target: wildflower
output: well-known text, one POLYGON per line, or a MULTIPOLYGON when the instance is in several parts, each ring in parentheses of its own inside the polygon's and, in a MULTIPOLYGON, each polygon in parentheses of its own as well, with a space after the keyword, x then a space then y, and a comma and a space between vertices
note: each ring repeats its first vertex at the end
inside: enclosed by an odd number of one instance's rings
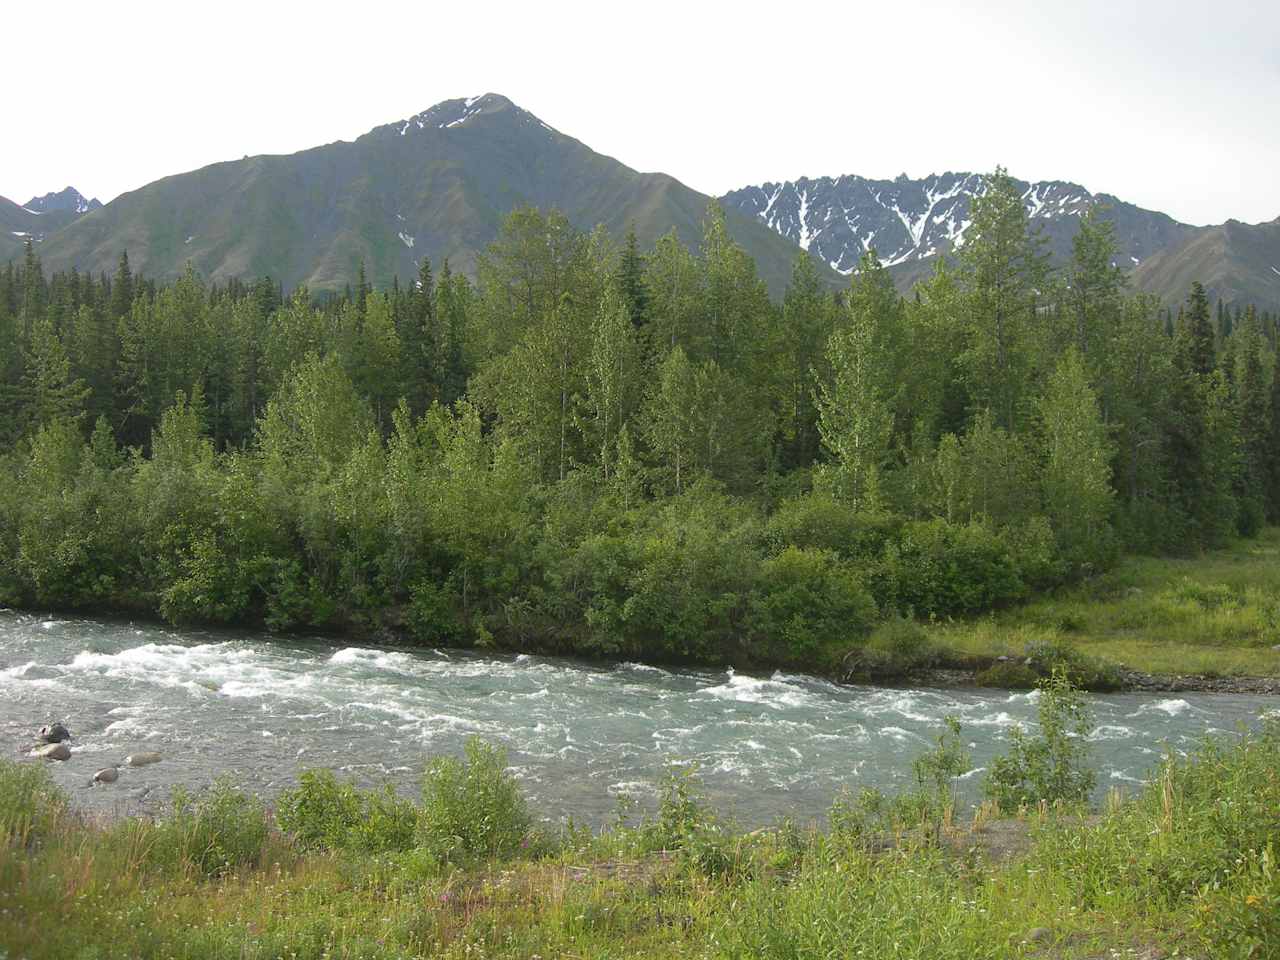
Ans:
POLYGON ((1261 898, 1256 895, 1251 894, 1245 897, 1245 904, 1249 906, 1256 906, 1260 904, 1261 898))

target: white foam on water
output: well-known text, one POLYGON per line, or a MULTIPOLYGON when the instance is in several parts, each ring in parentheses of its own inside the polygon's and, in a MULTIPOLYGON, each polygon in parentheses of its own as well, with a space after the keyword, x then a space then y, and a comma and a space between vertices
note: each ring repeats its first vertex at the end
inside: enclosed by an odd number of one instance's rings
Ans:
POLYGON ((628 671, 658 675, 671 676, 668 672, 658 667, 634 662, 627 661, 618 664, 618 669, 628 671))
POLYGON ((1113 724, 1104 724, 1096 727, 1086 739, 1091 742, 1114 740, 1124 740, 1132 738, 1134 734, 1132 728, 1123 725, 1113 724))
POLYGON ((1142 704, 1135 712, 1127 715, 1130 718, 1150 715, 1154 712, 1161 712, 1170 717, 1176 717, 1192 709, 1191 705, 1186 699, 1176 698, 1142 704))
POLYGON ((723 684, 702 688, 698 694, 731 701, 759 704, 774 710, 783 710, 790 707, 799 707, 811 704, 816 699, 805 691, 786 682, 772 679, 765 680, 748 676, 740 676, 729 669, 727 681, 723 684))
POLYGON ((1108 775, 1110 779, 1120 781, 1142 785, 1145 785, 1151 781, 1145 779, 1134 777, 1121 771, 1112 769, 1108 775))
POLYGON ((619 781, 611 784, 605 789, 610 796, 631 796, 638 795, 657 796, 658 788, 653 782, 641 780, 630 780, 628 781, 619 781))

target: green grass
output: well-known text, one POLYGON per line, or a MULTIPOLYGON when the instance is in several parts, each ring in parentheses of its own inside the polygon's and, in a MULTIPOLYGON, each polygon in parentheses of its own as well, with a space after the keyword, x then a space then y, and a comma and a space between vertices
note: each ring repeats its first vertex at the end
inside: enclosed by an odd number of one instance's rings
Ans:
MULTIPOLYGON (((787 825, 749 835, 736 834, 707 810, 688 774, 669 778, 657 818, 596 833, 570 829, 499 856, 459 861, 405 839, 371 854, 365 834, 332 833, 327 850, 295 841, 226 786, 185 805, 180 816, 156 821, 87 822, 58 804, 47 805, 50 785, 39 768, 0 761, 0 818, 31 823, 31 809, 49 807, 40 829, 9 833, 0 849, 0 955, 34 960, 254 958, 748 958, 895 957, 899 958, 1108 957, 1161 949, 1165 956, 1280 958, 1280 820, 1280 723, 1241 738, 1209 743, 1191 760, 1166 760, 1149 788, 1132 799, 1109 798, 1105 813, 1087 818, 1069 810, 1036 810, 1015 821, 988 820, 989 808, 963 826, 944 818, 931 830, 902 828, 895 843, 845 827, 827 833, 787 825), (255 816, 266 828, 245 826, 255 816)), ((326 785, 298 809, 326 824, 347 803, 326 785)), ((503 778, 473 756, 468 771, 482 792, 503 778)), ((478 811, 472 826, 505 814, 478 811)), ((441 774, 437 788, 457 780, 441 774)))
POLYGON ((1280 528, 1267 528, 1258 539, 1236 541, 1228 547, 1188 559, 1127 557, 1113 570, 1070 589, 1020 607, 971 621, 942 624, 931 629, 933 642, 952 655, 987 657, 1022 654, 1029 642, 1064 641, 1107 662, 1156 674, 1201 674, 1213 676, 1280 676, 1280 653, 1270 648, 1280 642, 1280 528))

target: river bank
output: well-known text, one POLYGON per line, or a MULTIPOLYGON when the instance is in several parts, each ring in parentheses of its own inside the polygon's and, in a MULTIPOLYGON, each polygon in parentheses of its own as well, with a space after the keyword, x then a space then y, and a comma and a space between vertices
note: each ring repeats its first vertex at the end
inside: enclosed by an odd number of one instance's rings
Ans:
POLYGON ((822 831, 789 823, 744 835, 714 813, 692 780, 668 782, 655 817, 597 830, 532 831, 514 798, 501 790, 470 792, 467 768, 436 778, 418 806, 383 800, 349 808, 351 796, 316 783, 310 805, 282 803, 272 817, 254 798, 230 788, 194 800, 168 819, 100 821, 75 815, 37 769, 0 765, 0 946, 28 960, 155 958, 272 960, 585 957, 732 960, 759 957, 893 956, 902 960, 973 960, 1271 956, 1280 937, 1280 885, 1267 847, 1276 841, 1273 811, 1280 802, 1280 729, 1274 725, 1243 737, 1204 745, 1190 759, 1171 759, 1152 773, 1153 784, 1127 800, 1109 799, 1095 817, 1049 807, 1003 821, 982 810, 972 819, 862 821, 846 816, 822 831), (888 844, 882 827, 897 822, 888 844))

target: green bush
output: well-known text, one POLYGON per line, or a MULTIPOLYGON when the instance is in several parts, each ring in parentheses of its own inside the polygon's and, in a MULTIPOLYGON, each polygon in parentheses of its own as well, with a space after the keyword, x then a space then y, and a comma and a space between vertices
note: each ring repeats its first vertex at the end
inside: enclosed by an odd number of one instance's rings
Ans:
POLYGON ((465 745, 465 759, 446 757, 433 760, 425 773, 422 792, 423 801, 418 820, 418 842, 442 862, 466 862, 488 858, 503 859, 512 857, 530 847, 532 820, 516 780, 506 770, 506 752, 473 736, 465 745))
POLYGON ((414 639, 424 643, 446 645, 459 642, 464 634, 464 627, 458 614, 458 599, 450 583, 442 584, 426 579, 417 582, 410 589, 410 600, 406 619, 408 628, 414 639))
POLYGON ((265 806, 260 799, 248 795, 233 787, 228 781, 220 780, 204 794, 196 796, 181 788, 174 790, 170 814, 156 826, 149 854, 152 863, 164 867, 193 870, 205 876, 215 876, 240 866, 252 866, 259 862, 268 834, 265 806))
POLYGON ((904 519, 892 514, 858 512, 846 504, 820 492, 784 501, 769 518, 766 528, 766 539, 775 553, 789 547, 832 551, 844 559, 864 559, 880 557, 888 543, 898 536, 904 519))
POLYGON ((1051 677, 1057 671, 1061 671, 1074 686, 1093 691, 1119 690, 1123 685, 1123 677, 1118 667, 1084 653, 1068 642, 1054 638, 1034 641, 1027 644, 1025 649, 1026 665, 1041 678, 1051 677))
POLYGON ((28 843, 41 841, 49 836, 67 813, 68 803, 66 795, 53 781, 44 763, 28 763, 0 760, 0 831, 8 842, 28 843))
POLYGON ((867 632, 877 615, 874 602, 855 574, 830 551, 808 548, 786 547, 781 553, 765 562, 761 568, 760 584, 751 601, 752 631, 766 648, 785 659, 809 661, 826 645, 842 642, 867 632))
POLYGON ((308 770, 300 776, 299 786, 280 795, 275 812, 277 824, 303 848, 347 848, 375 852, 408 850, 414 844, 418 809, 409 801, 398 797, 389 785, 380 790, 362 791, 353 784, 339 781, 331 770, 308 770))
POLYGON ((981 524, 959 525, 939 519, 906 523, 899 538, 886 546, 883 559, 874 569, 872 588, 881 609, 895 609, 924 616, 943 616, 972 613, 1008 604, 1024 596, 1025 585, 1009 548, 999 536, 981 524))
POLYGON ((1043 801, 1051 803, 1084 804, 1096 783, 1096 772, 1090 765, 1087 738, 1094 728, 1092 711, 1084 697, 1062 670, 1056 669, 1050 678, 1041 682, 1038 709, 1039 733, 1034 736, 1027 735, 1020 726, 1013 727, 1010 752, 992 762, 983 790, 1007 814, 1043 801))

